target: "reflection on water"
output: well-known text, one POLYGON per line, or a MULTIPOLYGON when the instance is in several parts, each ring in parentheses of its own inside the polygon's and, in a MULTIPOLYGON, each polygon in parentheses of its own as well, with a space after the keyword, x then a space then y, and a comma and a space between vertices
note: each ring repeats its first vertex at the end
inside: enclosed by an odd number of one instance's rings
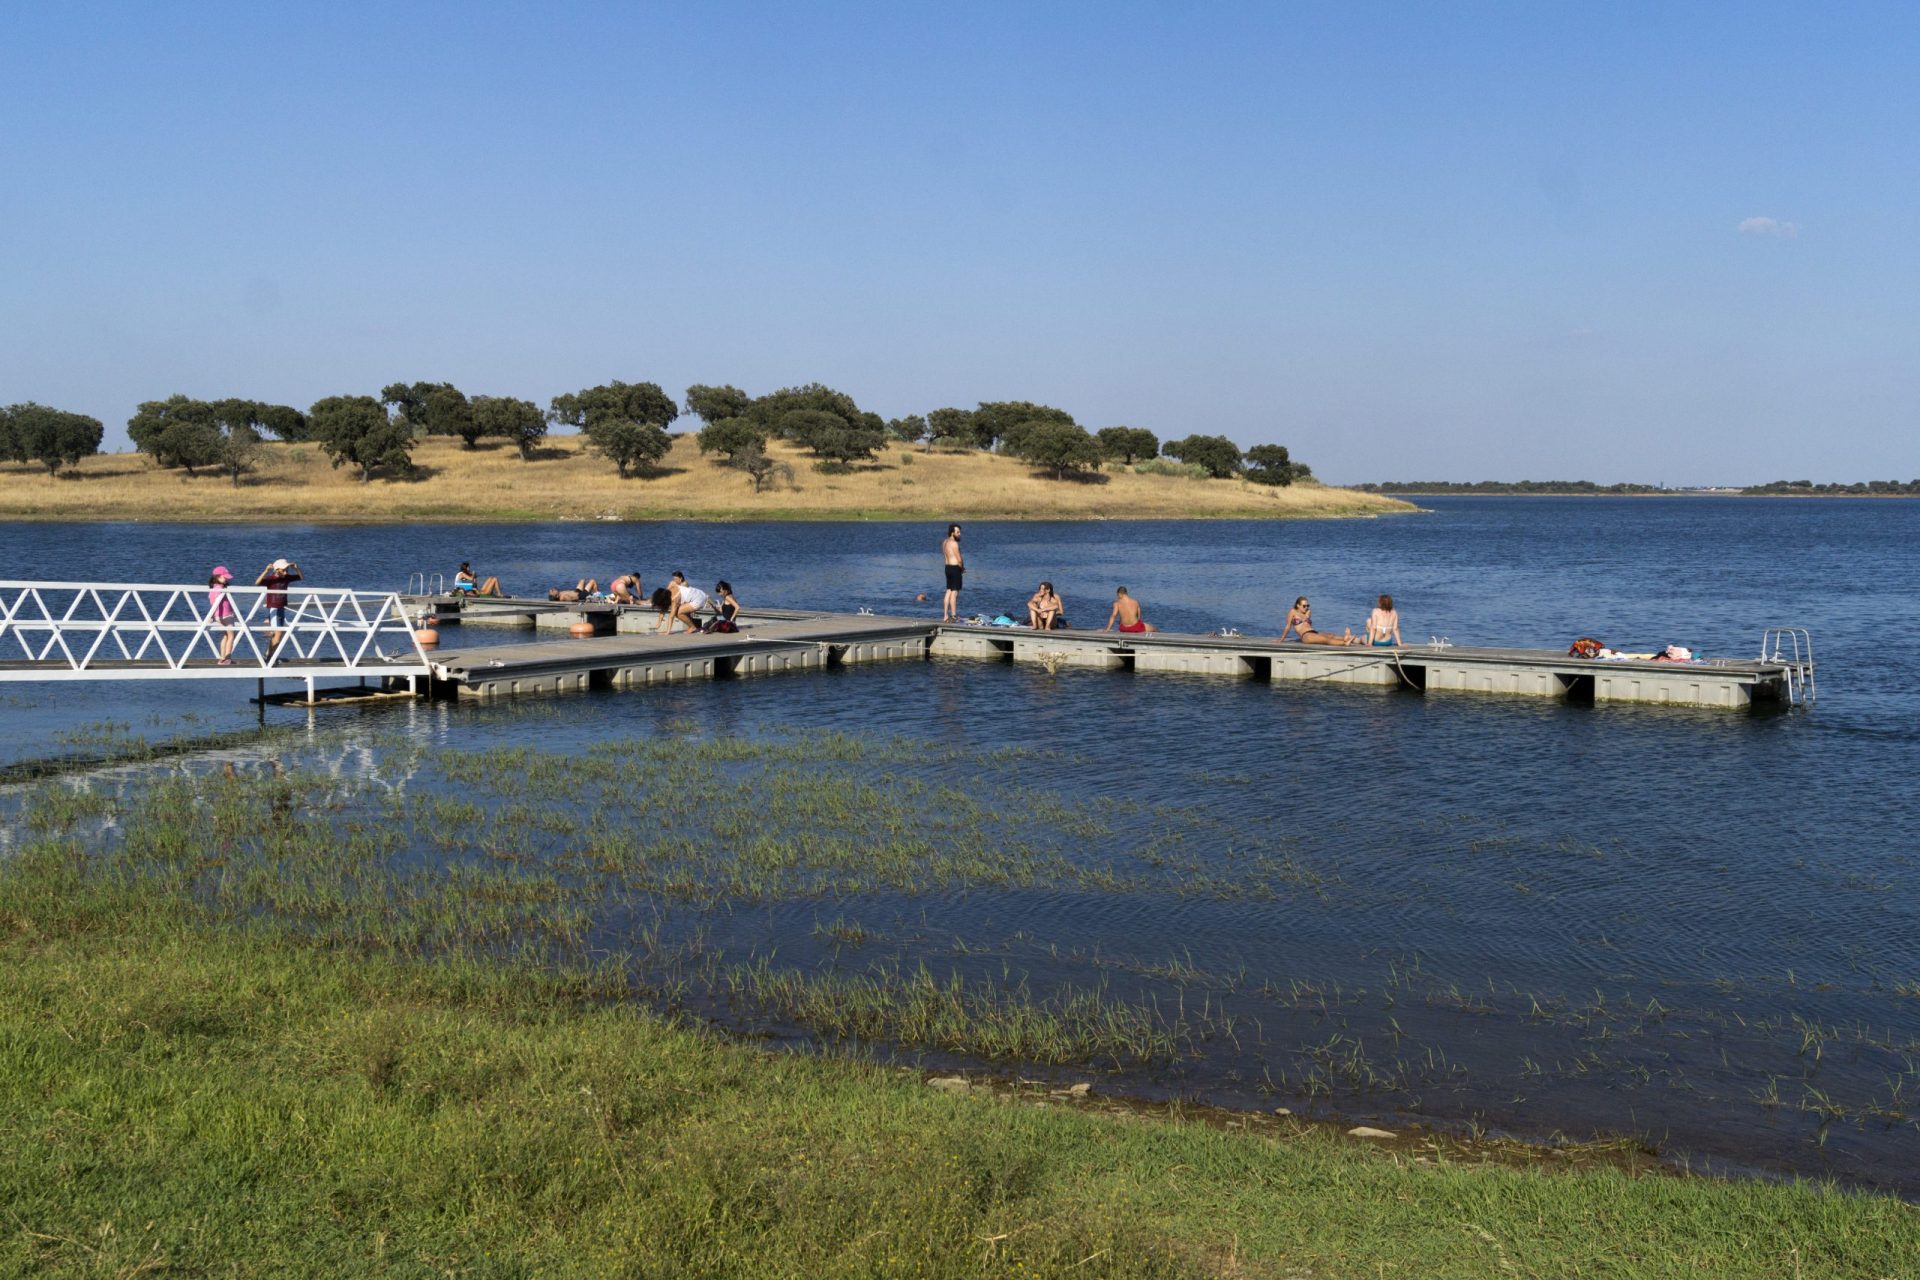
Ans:
MULTIPOLYGON (((1318 605, 1393 589, 1415 634, 1561 644, 1570 633, 1746 652, 1768 622, 1808 624, 1820 646, 1822 704, 1810 713, 1758 716, 1020 668, 944 661, 482 706, 412 704, 326 713, 312 735, 38 784, 115 792, 170 771, 258 770, 266 757, 355 786, 359 810, 416 832, 407 856, 439 866, 478 857, 467 833, 522 832, 529 867, 568 869, 594 830, 619 827, 644 850, 652 797, 583 767, 638 743, 775 743, 832 731, 884 754, 808 766, 875 786, 870 807, 933 868, 966 855, 964 876, 777 878, 768 893, 704 854, 687 876, 594 890, 588 933, 606 951, 681 956, 697 937, 704 967, 678 998, 735 1026, 781 1034, 840 1032, 783 977, 896 983, 933 1020, 938 1000, 911 984, 919 969, 972 982, 974 1003, 1074 990, 1187 1021, 1180 1052, 1120 1066, 1127 1086, 1236 1103, 1482 1125, 1537 1137, 1623 1133, 1728 1166, 1822 1172, 1910 1192, 1920 1008, 1920 808, 1914 792, 1920 659, 1879 643, 1920 623, 1913 595, 1883 585, 1915 580, 1919 504, 1466 500, 1417 518, 1314 525, 970 526, 984 593, 1046 572, 1075 605, 1125 580, 1176 625, 1272 630, 1272 603, 1310 592, 1318 605), (524 747, 565 790, 540 803, 457 759, 524 747), (448 800, 479 807, 461 823, 425 820, 448 800)), ((342 545, 368 586, 435 559, 475 559, 555 578, 637 546, 643 566, 713 566, 769 603, 898 606, 935 561, 925 528, 780 526, 308 531, 187 530, 142 531, 144 554, 193 562, 217 545, 342 545)), ((146 740, 246 728, 256 710, 176 685, 72 690, 0 687, 9 760, 62 753, 99 722, 146 740)), ((685 841, 722 853, 741 838, 766 761, 698 762, 643 775, 689 812, 685 841)), ((12 526, 4 534, 54 554, 58 528, 12 526)), ((830 987, 837 1008, 862 1009, 870 991, 830 987)), ((882 839, 818 816, 822 837, 882 839)), ((823 803, 789 780, 782 804, 823 803)), ((274 709, 270 726, 306 725, 305 716, 274 709)))

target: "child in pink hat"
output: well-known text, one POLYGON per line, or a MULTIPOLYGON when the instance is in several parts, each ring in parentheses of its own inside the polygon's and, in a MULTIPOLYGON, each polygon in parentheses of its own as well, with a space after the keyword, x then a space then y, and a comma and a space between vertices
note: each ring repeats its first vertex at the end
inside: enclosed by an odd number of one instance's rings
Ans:
POLYGON ((231 654, 237 638, 237 614, 229 592, 232 576, 229 567, 223 565, 213 568, 209 581, 209 617, 224 629, 219 645, 218 666, 232 665, 231 654))

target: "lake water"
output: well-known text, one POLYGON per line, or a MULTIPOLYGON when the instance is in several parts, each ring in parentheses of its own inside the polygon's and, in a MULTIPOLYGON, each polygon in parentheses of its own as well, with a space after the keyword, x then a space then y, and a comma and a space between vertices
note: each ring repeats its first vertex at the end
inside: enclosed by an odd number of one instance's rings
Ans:
MULTIPOLYGON (((625 740, 687 735, 766 738, 807 729, 1024 754, 997 764, 929 754, 926 780, 960 793, 1053 795, 1100 823, 1073 858, 1125 873, 1106 891, 1089 881, 810 893, 748 910, 708 907, 674 917, 733 954, 815 972, 867 973, 897 962, 1050 989, 1099 985, 1117 998, 1227 1010, 1237 1026, 1172 1063, 1114 1072, 1101 1089, 1510 1133, 1534 1139, 1627 1134, 1697 1167, 1822 1175, 1920 1193, 1920 666, 1920 503, 1806 500, 1433 498, 1427 515, 1353 521, 967 524, 968 610, 1014 611, 1042 576, 1056 582, 1077 625, 1100 625, 1115 583, 1127 584, 1161 628, 1274 634, 1293 596, 1310 595, 1321 626, 1358 626, 1378 591, 1396 596, 1407 641, 1562 647, 1581 634, 1633 649, 1680 642, 1712 654, 1752 654, 1766 625, 1807 626, 1818 648, 1820 701, 1811 710, 1734 714, 1026 669, 949 660, 501 705, 416 704, 329 714, 335 762, 377 771, 384 741, 468 751, 514 743, 574 756, 625 740), (853 948, 822 934, 823 920, 868 939, 853 948)), ((273 555, 298 558, 313 584, 400 589, 414 570, 447 573, 464 559, 522 591, 638 568, 651 586, 677 567, 766 605, 937 612, 941 526, 921 524, 610 524, 279 527, 0 524, 0 576, 115 582, 200 580, 219 561, 247 580, 273 555)), ((104 722, 150 740, 249 728, 258 716, 241 685, 0 685, 4 764, 84 747, 104 722)), ((695 1007, 751 1033, 797 1034, 739 1001, 695 997, 695 1007)), ((598 922, 610 948, 641 913, 628 907, 598 922)), ((282 738, 222 758, 302 749, 282 738)), ((448 789, 429 767, 405 785, 448 789)), ((305 723, 305 713, 273 709, 270 723, 305 723)))

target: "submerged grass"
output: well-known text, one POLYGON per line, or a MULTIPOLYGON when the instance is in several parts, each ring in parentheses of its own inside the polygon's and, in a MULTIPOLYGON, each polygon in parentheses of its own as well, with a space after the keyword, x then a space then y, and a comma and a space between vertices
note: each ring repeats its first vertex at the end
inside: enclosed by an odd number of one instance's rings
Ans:
POLYGON ((923 965, 909 972, 888 964, 861 975, 811 974, 777 968, 765 959, 723 973, 727 992, 833 1040, 857 1040, 963 1053, 981 1058, 1050 1065, 1075 1064, 1122 1067, 1167 1063, 1192 1054, 1203 1038, 1232 1035, 1232 1020, 1207 1002, 1190 1013, 1181 1002, 1166 1010, 1156 1002, 1118 1001, 1103 991, 1060 990, 1037 997, 1023 980, 1008 983, 951 974, 943 981, 923 965))
POLYGON ((1822 1022, 1788 1005, 1763 1018, 1675 1004, 1674 995, 1536 993, 1424 971, 1419 957, 1386 961, 1378 984, 1209 969, 1191 954, 1081 948, 1026 934, 963 938, 928 917, 971 895, 1023 894, 1028 902, 1111 892, 1256 904, 1289 899, 1307 912, 1352 891, 1349 862, 1288 836, 1243 832, 1189 809, 1121 800, 1076 804, 1030 787, 1045 758, 1021 749, 977 753, 924 742, 793 731, 752 738, 704 737, 693 729, 565 754, 520 747, 461 753, 384 744, 378 772, 326 742, 302 747, 304 767, 168 769, 173 776, 51 779, 26 789, 8 846, 73 863, 78 877, 172 905, 180 921, 385 964, 428 960, 462 973, 519 972, 585 999, 717 1012, 739 1026, 802 1030, 818 1041, 886 1054, 897 1047, 1005 1064, 1206 1073, 1320 1107, 1455 1114, 1544 1086, 1689 1091, 1725 1111, 1739 1106, 1809 1143, 1919 1126, 1917 1046, 1910 1035, 1822 1022), (1744 1075, 1726 1094, 1674 1067, 1674 1052, 1691 1036, 1733 1052, 1744 1075), (787 952, 778 968, 761 953, 775 943, 787 952))
MULTIPOLYGON (((1793 1276, 1866 1277, 1903 1275, 1920 1246, 1920 1214, 1900 1202, 1787 1185, 1465 1165, 1359 1144, 1307 1127, 1255 1133, 928 1090, 914 1072, 756 1051, 613 1001, 577 973, 542 971, 478 953, 431 961, 329 949, 295 931, 211 919, 185 871, 215 854, 161 842, 180 875, 132 878, 68 838, 43 838, 0 865, 0 951, 10 995, 0 1006, 0 1210, 0 1273, 12 1275, 897 1276, 1793 1276)), ((200 833, 203 846, 232 837, 231 816, 200 833)))

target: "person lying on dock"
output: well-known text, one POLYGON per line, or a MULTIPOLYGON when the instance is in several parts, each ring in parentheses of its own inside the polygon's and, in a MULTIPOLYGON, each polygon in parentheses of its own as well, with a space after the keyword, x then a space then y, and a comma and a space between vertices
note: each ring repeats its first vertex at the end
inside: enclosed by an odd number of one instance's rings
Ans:
POLYGON ((1027 602, 1029 627, 1040 629, 1058 629, 1064 620, 1064 601, 1057 595, 1051 582, 1042 581, 1034 595, 1027 602))
POLYGON ((584 578, 577 581, 573 589, 559 588, 551 589, 548 593, 548 600, 556 602, 584 603, 590 602, 598 591, 597 579, 584 578))
POLYGON ((607 590, 614 602, 625 605, 636 605, 642 603, 644 598, 641 576, 638 571, 632 571, 614 578, 608 585, 607 590))
POLYGON ((1377 607, 1371 611, 1365 625, 1367 643, 1374 647, 1401 646, 1398 614, 1391 595, 1381 594, 1377 599, 1377 607))
POLYGON ((709 601, 705 591, 688 583, 683 572, 675 570, 669 582, 670 606, 661 629, 663 634, 672 634, 675 620, 684 623, 689 633, 698 633, 702 628, 693 615, 709 601))
POLYGON ((708 633, 736 633, 739 629, 737 621, 741 606, 735 597, 730 583, 721 579, 716 585, 713 600, 717 614, 705 624, 704 630, 708 633))
POLYGON ((1361 639, 1353 636, 1349 628, 1342 636, 1335 636, 1315 630, 1312 622, 1310 602, 1305 596, 1295 600, 1278 641, 1285 642, 1289 634, 1297 629, 1299 642, 1307 644, 1341 646, 1362 643, 1361 639))
POLYGON ((462 562, 456 574, 452 590, 457 594, 504 598, 505 594, 497 576, 490 576, 482 583, 478 582, 469 562, 462 562))
POLYGON ((1127 587, 1121 586, 1116 589, 1114 605, 1104 630, 1111 631, 1117 630, 1124 633, 1151 633, 1157 629, 1143 618, 1141 605, 1129 593, 1127 587))

